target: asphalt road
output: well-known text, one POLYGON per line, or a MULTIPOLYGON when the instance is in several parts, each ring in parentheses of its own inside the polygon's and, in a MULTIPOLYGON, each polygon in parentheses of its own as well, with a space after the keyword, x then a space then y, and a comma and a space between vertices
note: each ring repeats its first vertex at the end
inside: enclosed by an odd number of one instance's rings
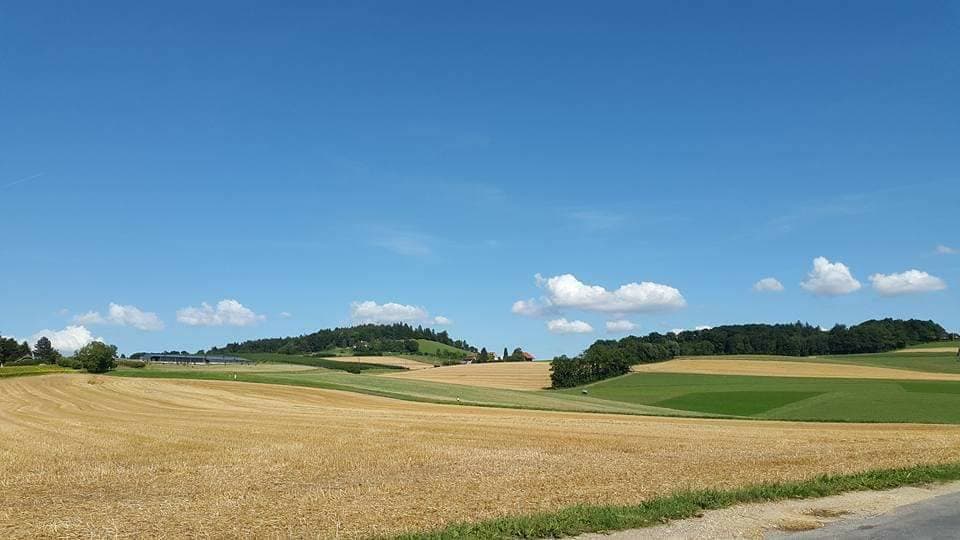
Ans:
POLYGON ((898 508, 886 514, 872 518, 837 522, 812 531, 780 536, 778 538, 801 539, 902 539, 921 540, 960 539, 960 493, 942 496, 898 508))

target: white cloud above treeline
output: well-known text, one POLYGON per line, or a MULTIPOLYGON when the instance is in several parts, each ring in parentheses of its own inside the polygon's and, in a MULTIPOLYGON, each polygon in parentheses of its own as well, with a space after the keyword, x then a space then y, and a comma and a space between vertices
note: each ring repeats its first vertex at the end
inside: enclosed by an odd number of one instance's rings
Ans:
POLYGON ((823 256, 813 259, 813 267, 806 280, 801 282, 801 287, 814 294, 821 296, 835 296, 847 294, 857 291, 862 287, 861 283, 853 277, 849 268, 844 264, 840 262, 833 263, 823 256))
POLYGON ((756 282, 753 286, 753 290, 759 292, 780 292, 784 290, 784 287, 780 281, 772 277, 766 277, 756 282))
POLYGON ((956 254, 960 253, 960 249, 955 248, 941 244, 936 246, 936 253, 941 254, 956 254))
POLYGON ((447 325, 452 324, 452 320, 447 317, 439 315, 432 318, 428 311, 422 307, 391 302, 380 304, 371 300, 359 302, 352 302, 351 307, 351 318, 355 323, 368 324, 366 323, 387 324, 404 322, 409 323, 430 323, 438 325, 447 325))
POLYGON ((108 307, 107 315, 103 316, 99 311, 91 311, 74 317, 74 321, 83 325, 108 324, 133 327, 145 331, 158 331, 164 329, 165 325, 156 313, 143 311, 135 306, 131 305, 121 305, 111 302, 108 307))
POLYGON ((191 306, 178 310, 176 316, 178 322, 191 326, 249 326, 266 319, 264 315, 257 314, 236 300, 232 299, 225 299, 218 302, 215 308, 204 301, 199 308, 191 306))
POLYGON ((570 273, 547 278, 537 274, 535 278, 538 286, 546 292, 540 299, 518 300, 512 306, 512 313, 529 316, 537 316, 553 313, 565 309, 574 309, 594 312, 622 314, 630 313, 663 311, 677 309, 686 306, 686 301, 678 289, 667 285, 651 282, 627 283, 611 291, 601 286, 585 284, 570 273))
POLYGON ((546 325, 549 332, 556 334, 580 334, 593 332, 593 327, 589 324, 581 320, 577 320, 569 321, 565 318, 556 319, 548 321, 546 325))
POLYGON ((939 291, 947 288, 945 281, 940 278, 923 271, 912 269, 900 273, 884 274, 877 273, 869 277, 874 289, 883 296, 888 296, 939 291))
POLYGON ((46 337, 51 341, 51 345, 60 352, 65 355, 70 355, 81 348, 95 341, 104 341, 103 337, 95 337, 84 325, 70 325, 61 330, 54 330, 46 329, 36 332, 28 341, 32 347, 35 346, 37 341, 42 337, 46 337))
POLYGON ((694 331, 709 330, 713 328, 713 326, 707 325, 697 325, 693 329, 681 328, 677 328, 671 329, 671 333, 677 334, 688 331, 694 331))
POLYGON ((608 333, 623 333, 630 332, 637 329, 639 326, 631 321, 623 319, 619 320, 614 320, 605 322, 606 329, 608 333))

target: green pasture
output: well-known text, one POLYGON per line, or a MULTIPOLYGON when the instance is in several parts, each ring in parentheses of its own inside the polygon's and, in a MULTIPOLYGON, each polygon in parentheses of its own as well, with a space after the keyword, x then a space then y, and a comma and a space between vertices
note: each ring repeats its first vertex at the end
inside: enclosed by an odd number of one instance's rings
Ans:
MULTIPOLYGON (((635 373, 589 385, 586 389, 590 397, 614 401, 690 412, 763 419, 862 422, 960 423, 960 382, 768 377, 659 373, 635 373)), ((582 389, 570 389, 559 392, 576 396, 582 389)))

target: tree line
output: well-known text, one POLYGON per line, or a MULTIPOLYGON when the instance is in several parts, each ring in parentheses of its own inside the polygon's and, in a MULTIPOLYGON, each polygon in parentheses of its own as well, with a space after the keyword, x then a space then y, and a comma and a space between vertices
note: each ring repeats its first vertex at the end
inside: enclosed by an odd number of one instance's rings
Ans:
MULTIPOLYGON (((414 327, 404 322, 386 325, 369 324, 331 329, 323 329, 313 333, 290 337, 249 340, 239 343, 230 343, 224 346, 210 349, 209 353, 262 353, 305 354, 329 351, 339 348, 353 348, 357 350, 368 350, 372 347, 395 347, 398 343, 409 340, 424 339, 434 341, 464 350, 476 352, 476 348, 464 341, 451 339, 446 331, 438 331, 420 326, 414 327)), ((405 350, 406 344, 400 343, 400 348, 389 352, 400 352, 405 350)))
POLYGON ((599 340, 581 354, 573 358, 562 356, 553 359, 551 366, 551 377, 554 387, 561 388, 577 386, 628 373, 632 365, 669 360, 678 356, 754 354, 768 355, 799 356, 876 353, 889 351, 915 344, 949 339, 953 336, 940 325, 932 321, 910 320, 869 320, 854 326, 836 325, 828 331, 805 323, 729 325, 707 329, 673 332, 662 334, 654 332, 642 337, 630 336, 617 340, 599 340))
POLYGON ((0 337, 0 366, 56 365, 74 369, 83 369, 92 373, 103 373, 115 368, 117 364, 117 347, 96 341, 90 343, 76 351, 72 357, 65 357, 53 347, 49 338, 42 336, 37 341, 32 350, 27 341, 20 343, 11 338, 0 337))

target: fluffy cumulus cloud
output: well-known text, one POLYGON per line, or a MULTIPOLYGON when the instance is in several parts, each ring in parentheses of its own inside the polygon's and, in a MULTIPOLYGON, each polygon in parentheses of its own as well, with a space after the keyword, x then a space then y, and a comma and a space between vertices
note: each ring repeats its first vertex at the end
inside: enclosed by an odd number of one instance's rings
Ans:
POLYGON ((694 331, 709 330, 714 327, 707 325, 697 325, 693 329, 679 328, 675 328, 671 330, 672 333, 677 334, 687 331, 694 331))
POLYGON ((941 244, 936 246, 936 253, 943 255, 957 254, 960 253, 960 249, 955 248, 941 244))
POLYGON ((547 322, 547 328, 549 332, 557 334, 580 334, 593 332, 592 326, 581 320, 568 321, 565 317, 559 319, 551 320, 547 322))
POLYGON ((905 294, 939 291, 947 287, 946 283, 940 278, 919 270, 912 269, 901 273, 881 274, 877 273, 869 277, 874 289, 883 296, 893 296, 905 294))
POLYGON ((404 322, 409 323, 431 323, 437 325, 448 325, 453 323, 448 317, 439 315, 431 318, 429 312, 423 307, 390 302, 382 304, 370 300, 359 302, 352 302, 351 307, 351 319, 357 323, 369 323, 384 324, 404 322))
POLYGON ((630 332, 638 328, 638 325, 628 320, 620 319, 622 320, 614 320, 605 322, 606 329, 608 333, 625 333, 630 332))
POLYGON ((670 310, 684 307, 687 303, 679 290, 670 286, 652 282, 628 283, 612 291, 598 285, 585 284, 571 274, 567 274, 546 278, 538 274, 535 277, 538 286, 544 289, 545 295, 539 300, 521 300, 514 303, 512 311, 517 314, 535 316, 566 309, 572 309, 608 313, 632 313, 670 310))
POLYGON ((511 311, 515 314, 532 317, 542 316, 550 311, 550 307, 533 299, 527 300, 519 300, 513 303, 511 311))
POLYGON ((191 326, 249 326, 265 320, 266 316, 257 314, 253 311, 234 299, 225 299, 218 302, 215 307, 203 302, 199 308, 191 306, 178 310, 176 316, 178 322, 191 326))
POLYGON ((806 290, 814 294, 822 296, 834 296, 848 294, 861 289, 861 283, 853 277, 850 270, 845 264, 838 262, 834 263, 823 257, 817 257, 813 262, 813 269, 809 272, 806 280, 801 282, 801 286, 806 290))
POLYGON ((123 326, 129 326, 146 331, 160 331, 166 326, 156 313, 143 311, 135 306, 110 303, 106 317, 102 315, 97 311, 91 311, 74 317, 74 321, 82 325, 89 324, 111 324, 123 326))
POLYGON ((53 347, 63 354, 69 355, 81 348, 94 341, 104 341, 102 337, 95 337, 84 325, 70 325, 61 330, 55 330, 45 329, 36 333, 28 340, 33 347, 41 337, 46 337, 50 340, 53 347))
POLYGON ((780 281, 772 277, 766 277, 756 282, 753 286, 753 290, 759 292, 780 292, 784 290, 784 287, 780 281))

